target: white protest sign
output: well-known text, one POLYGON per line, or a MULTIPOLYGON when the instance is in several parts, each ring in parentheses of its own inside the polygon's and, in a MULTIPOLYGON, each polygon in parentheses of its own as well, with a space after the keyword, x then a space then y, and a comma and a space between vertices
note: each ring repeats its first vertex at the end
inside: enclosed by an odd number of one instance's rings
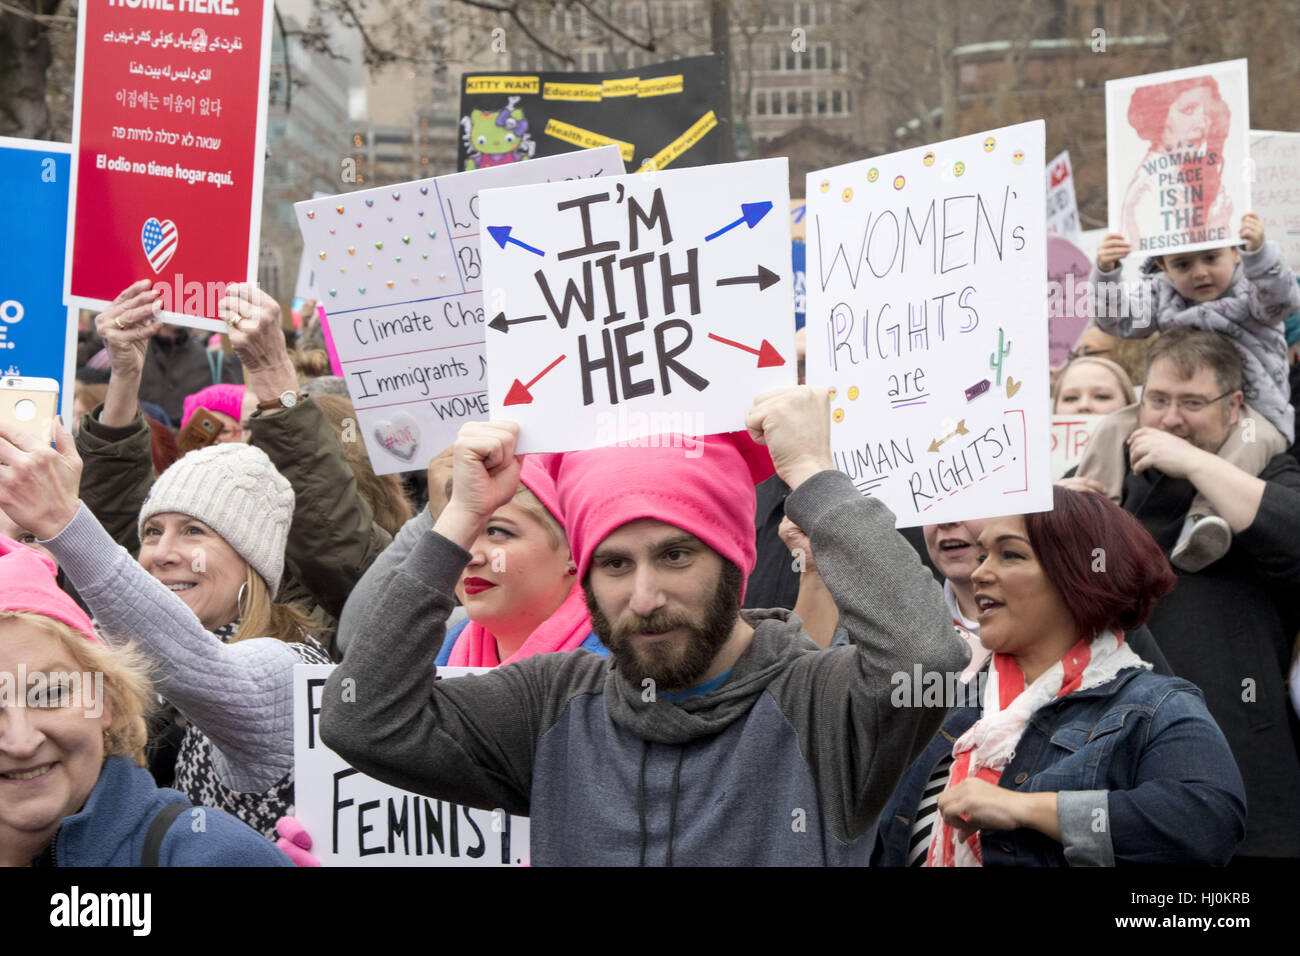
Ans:
POLYGON ((296 203, 294 207, 306 249, 318 268, 317 285, 370 459, 377 474, 423 469, 430 458, 452 443, 463 422, 488 418, 478 190, 485 187, 599 177, 624 171, 617 147, 605 147, 296 203))
POLYGON ((1107 416, 1091 415, 1063 416, 1057 415, 1051 422, 1051 476, 1053 481, 1057 481, 1070 469, 1078 465, 1092 433, 1096 430, 1101 420, 1107 416))
POLYGON ((1060 236, 1072 242, 1078 243, 1080 229, 1074 180, 1068 151, 1064 151, 1047 163, 1047 198, 1046 203, 1047 221, 1046 234, 1060 236))
POLYGON ((903 527, 1045 510, 1052 505, 1048 453, 1048 350, 1043 121, 1036 121, 808 173, 808 382, 832 389, 832 448, 835 461, 863 493, 883 499, 903 527))
POLYGON ((1126 236, 1135 252, 1150 256, 1225 246, 1237 241, 1243 214, 1251 210, 1247 71, 1245 59, 1108 81, 1106 87, 1109 228, 1126 236))
POLYGON ((628 442, 659 434, 703 435, 740 430, 755 394, 796 383, 787 165, 784 158, 623 176, 594 182, 483 190, 479 202, 488 237, 482 243, 485 294, 489 315, 489 394, 493 417, 520 422, 519 452, 562 451, 628 442))
POLYGON ((1255 211, 1261 218, 1267 239, 1277 242, 1282 250, 1283 262, 1294 270, 1300 269, 1300 132, 1251 131, 1251 156, 1254 174, 1252 193, 1255 211))
MULTIPOLYGON (((321 294, 317 288, 317 276, 316 263, 320 261, 308 246, 304 244, 299 265, 294 294, 294 300, 319 300, 321 294)), ((329 195, 320 191, 314 191, 312 198, 318 199, 329 195)))
MULTIPOLYGON (((294 738, 295 816, 312 838, 312 853, 326 866, 515 866, 529 863, 529 820, 503 812, 472 808, 404 791, 361 774, 321 742, 318 731, 321 697, 325 684, 335 665, 299 665, 294 668, 294 738)), ((484 668, 439 667, 437 679, 453 679, 489 670, 484 668)))

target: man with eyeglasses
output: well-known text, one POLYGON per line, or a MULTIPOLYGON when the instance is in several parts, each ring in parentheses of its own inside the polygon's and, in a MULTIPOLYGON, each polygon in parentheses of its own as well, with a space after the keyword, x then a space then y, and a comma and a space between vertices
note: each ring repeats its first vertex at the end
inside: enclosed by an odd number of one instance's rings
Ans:
MULTIPOLYGON (((1143 524, 1167 555, 1175 550, 1194 499, 1202 498, 1231 532, 1226 555, 1196 573, 1180 567, 1177 588, 1158 606, 1148 624, 1175 673, 1201 687, 1210 710, 1229 741, 1246 784, 1248 812, 1247 836, 1238 849, 1241 858, 1300 858, 1300 821, 1293 809, 1300 788, 1299 726, 1288 705, 1285 676, 1300 613, 1300 464, 1288 454, 1276 454, 1252 470, 1227 461, 1221 454, 1230 443, 1239 443, 1247 452, 1258 451, 1244 420, 1241 360, 1232 343, 1221 334, 1179 328, 1163 334, 1150 348, 1143 400, 1136 408, 1137 426, 1128 439, 1120 504, 1143 524)), ((1065 479, 1078 488, 1088 479, 1065 479)))

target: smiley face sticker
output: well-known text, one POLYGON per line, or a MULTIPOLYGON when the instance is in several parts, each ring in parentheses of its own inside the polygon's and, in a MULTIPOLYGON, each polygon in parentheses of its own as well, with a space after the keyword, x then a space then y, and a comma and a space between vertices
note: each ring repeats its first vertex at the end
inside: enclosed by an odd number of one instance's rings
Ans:
POLYGON ((991 152, 995 149, 996 141, 994 137, 990 136, 984 140, 983 147, 985 152, 991 152))
POLYGON ((1020 164, 1023 162, 1025 155, 1022 150, 1017 150, 1013 155, 1013 162, 1016 164, 1020 164))
POLYGON ((931 151, 924 154, 923 159, 923 164, 927 167, 933 166, 936 157, 934 152, 931 151))
POLYGON ((820 184, 820 191, 825 193, 829 190, 830 186, 829 180, 823 180, 820 184))
POLYGON ((867 177, 868 181, 873 183, 878 180, 879 174, 878 169, 874 167, 868 170, 867 177))
POLYGON ((901 190, 905 184, 905 178, 901 175, 897 175, 893 181, 893 187, 897 190, 901 190))
POLYGON ((964 174, 965 170, 965 164, 961 161, 956 161, 953 166, 953 176, 960 176, 964 174))
POLYGON ((842 422, 844 418, 844 410, 841 408, 836 408, 833 413, 833 420, 837 423, 842 422))
POLYGON ((852 188, 848 188, 846 187, 843 191, 841 197, 843 202, 850 202, 853 196, 853 192, 852 188))

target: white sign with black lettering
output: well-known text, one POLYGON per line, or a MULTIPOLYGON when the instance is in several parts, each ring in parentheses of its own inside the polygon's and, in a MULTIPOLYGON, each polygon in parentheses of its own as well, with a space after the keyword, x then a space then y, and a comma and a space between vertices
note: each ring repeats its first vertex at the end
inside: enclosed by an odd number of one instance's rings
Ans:
POLYGON ((624 173, 617 146, 606 147, 299 202, 295 210, 309 260, 316 266, 316 284, 371 461, 378 475, 424 469, 433 456, 453 442, 463 422, 488 418, 478 190, 488 188, 595 178, 624 173))
MULTIPOLYGON (((321 696, 334 665, 296 665, 294 679, 295 816, 312 838, 312 853, 326 866, 513 866, 529 864, 529 819, 497 811, 473 808, 404 791, 360 773, 322 743, 318 734, 321 696)), ((485 672, 486 668, 439 667, 439 680, 485 672)))

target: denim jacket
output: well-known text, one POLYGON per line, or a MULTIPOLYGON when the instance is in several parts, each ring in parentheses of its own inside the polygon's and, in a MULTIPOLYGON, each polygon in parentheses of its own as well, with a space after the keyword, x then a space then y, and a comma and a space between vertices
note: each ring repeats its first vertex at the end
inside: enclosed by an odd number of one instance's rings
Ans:
MULTIPOLYGON (((1022 792, 1057 791, 1061 843, 1033 829, 983 830, 980 835, 984 866, 1114 865, 1118 862, 1225 865, 1245 833, 1246 810, 1243 781, 1224 737, 1207 710, 1200 690, 1186 681, 1131 668, 1103 685, 1076 692, 1038 710, 1032 717, 998 785, 1022 792)), ((904 866, 916 809, 925 785, 941 758, 980 716, 980 709, 969 701, 952 709, 941 730, 904 775, 878 821, 872 866, 904 866)))

